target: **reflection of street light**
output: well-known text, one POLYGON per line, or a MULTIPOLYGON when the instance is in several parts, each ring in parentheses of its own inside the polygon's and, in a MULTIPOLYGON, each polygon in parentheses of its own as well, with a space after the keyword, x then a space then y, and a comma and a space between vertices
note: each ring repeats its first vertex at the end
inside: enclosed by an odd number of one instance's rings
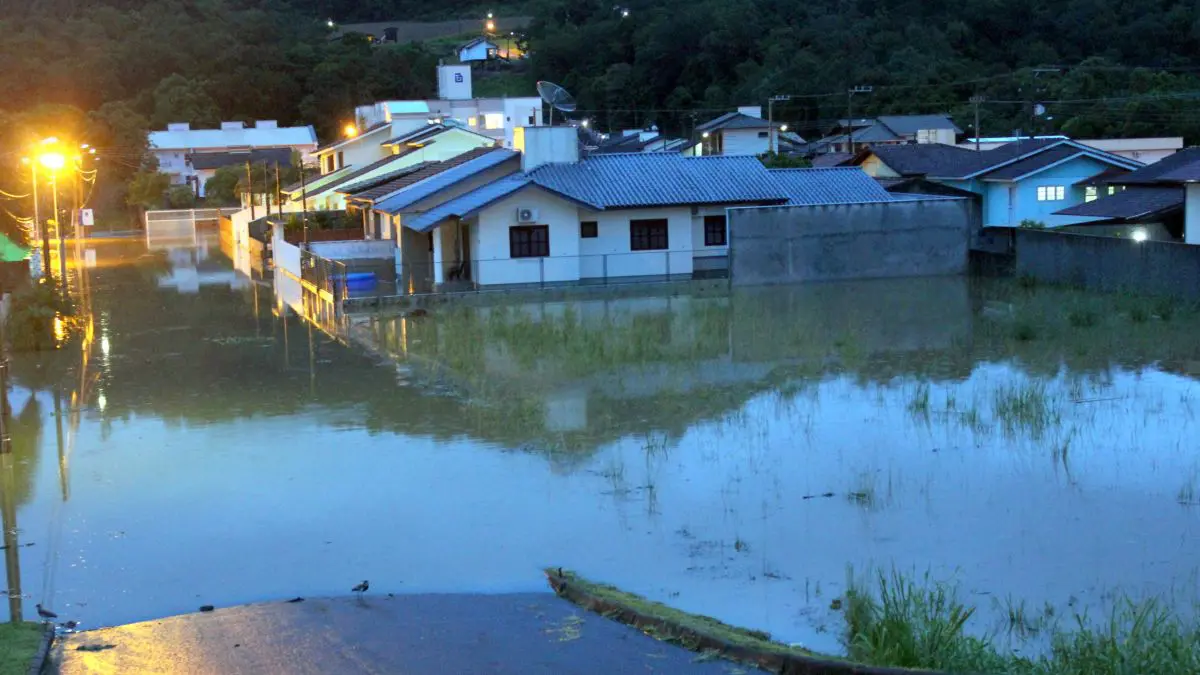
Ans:
POLYGON ((343 131, 346 138, 355 138, 358 134, 358 130, 355 124, 349 123, 344 126, 343 131))

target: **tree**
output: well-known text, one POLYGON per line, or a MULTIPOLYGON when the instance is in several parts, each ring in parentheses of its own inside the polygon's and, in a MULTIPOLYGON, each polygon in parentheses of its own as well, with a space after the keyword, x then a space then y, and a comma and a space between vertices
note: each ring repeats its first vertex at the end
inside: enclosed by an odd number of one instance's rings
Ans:
POLYGON ((128 187, 127 200, 128 204, 146 209, 161 208, 166 194, 170 185, 170 180, 168 175, 157 171, 156 167, 152 169, 145 167, 133 175, 128 187))
POLYGON ((153 93, 155 126, 161 127, 172 122, 185 122, 202 126, 213 126, 220 122, 220 112, 215 101, 205 90, 205 81, 194 78, 188 78, 178 74, 174 74, 160 81, 153 93))
POLYGON ((238 204, 238 196, 240 192, 238 188, 243 172, 239 166, 226 166, 216 170, 212 178, 208 179, 205 184, 205 202, 216 205, 233 205, 238 204))
POLYGON ((195 207, 196 202, 196 195, 190 187, 186 186, 174 186, 169 189, 167 193, 167 202, 170 208, 177 209, 183 209, 195 207))

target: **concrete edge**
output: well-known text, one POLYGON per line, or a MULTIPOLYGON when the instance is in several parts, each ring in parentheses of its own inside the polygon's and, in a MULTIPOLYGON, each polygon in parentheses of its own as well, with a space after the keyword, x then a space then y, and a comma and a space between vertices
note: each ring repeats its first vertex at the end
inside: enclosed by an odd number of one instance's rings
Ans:
POLYGON ((40 675, 44 669, 49 658, 49 654, 55 637, 55 626, 51 623, 45 623, 44 627, 42 639, 37 652, 30 664, 28 675, 40 675))
MULTIPOLYGON (((760 649, 732 643, 718 636, 699 629, 643 612, 629 604, 599 597, 591 592, 570 573, 559 569, 552 568, 545 571, 549 584, 557 595, 587 610, 635 628, 657 639, 672 643, 695 652, 719 654, 724 659, 750 665, 772 673, 784 675, 946 675, 937 671, 911 669, 868 665, 814 655, 810 656, 791 651, 760 649)), ((785 649, 786 645, 771 642, 785 649)))

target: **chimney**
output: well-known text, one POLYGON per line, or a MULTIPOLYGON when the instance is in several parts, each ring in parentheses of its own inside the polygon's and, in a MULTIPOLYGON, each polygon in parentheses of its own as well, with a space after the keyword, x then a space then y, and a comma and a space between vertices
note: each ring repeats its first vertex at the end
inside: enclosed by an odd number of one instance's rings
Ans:
POLYGON ((178 123, 169 123, 167 126, 167 131, 190 131, 190 124, 186 122, 180 122, 178 123))
POLYGON ((762 119, 762 106, 739 106, 737 110, 740 113, 747 116, 762 119))
POLYGON ((278 125, 276 120, 257 120, 255 123, 255 129, 277 129, 278 125))
POLYGON ((221 121, 221 130, 240 130, 244 129, 244 123, 240 121, 221 121))
POLYGON ((517 127, 514 131, 513 147, 522 153, 522 171, 530 171, 542 165, 553 163, 575 163, 579 161, 579 152, 578 133, 575 127, 557 126, 555 127, 517 127))

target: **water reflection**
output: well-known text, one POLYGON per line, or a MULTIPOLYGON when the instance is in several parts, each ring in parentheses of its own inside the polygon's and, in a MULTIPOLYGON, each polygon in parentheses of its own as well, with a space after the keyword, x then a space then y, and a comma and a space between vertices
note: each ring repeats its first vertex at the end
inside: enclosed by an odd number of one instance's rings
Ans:
MULTIPOLYGON (((690 296, 437 308, 427 317, 364 316, 354 321, 352 345, 297 316, 255 277, 182 289, 159 279, 176 276, 169 252, 114 242, 96 245, 97 263, 87 271, 89 339, 70 351, 16 359, 13 372, 31 425, 11 492, 23 548, 19 549, 24 595, 90 627, 256 600, 339 594, 362 577, 391 592, 542 590, 541 565, 562 564, 667 602, 835 651, 840 618, 828 607, 844 583, 847 566, 893 565, 959 579, 990 621, 989 597, 1011 595, 1037 606, 1099 608, 1112 589, 1169 593, 1184 603, 1194 588, 1196 517, 1176 497, 1198 467, 1193 457, 1197 315, 1187 312, 1137 322, 1132 302, 956 279, 829 285, 690 296), (1066 314, 1095 302, 1112 310, 1082 330, 1066 314)), ((178 256, 200 271, 221 261, 178 256)))

